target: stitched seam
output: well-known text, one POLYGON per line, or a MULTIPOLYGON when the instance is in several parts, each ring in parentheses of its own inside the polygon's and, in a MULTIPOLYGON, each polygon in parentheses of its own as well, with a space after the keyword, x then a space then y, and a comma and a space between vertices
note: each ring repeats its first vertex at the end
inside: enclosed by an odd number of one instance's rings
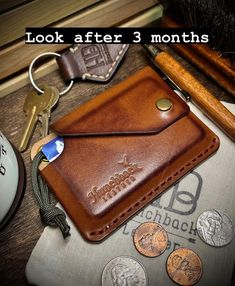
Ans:
POLYGON ((74 52, 79 49, 77 48, 82 44, 77 44, 76 47, 72 48, 74 47, 70 47, 69 49, 72 53, 76 53, 74 52))
MULTIPOLYGON (((126 44, 123 44, 121 49, 115 59, 110 68, 104 76, 93 74, 88 73, 84 73, 82 76, 82 79, 85 80, 87 76, 88 77, 95 78, 105 79, 109 77, 111 72, 112 72, 113 68, 116 64, 117 62, 120 58, 122 53, 126 46, 126 44)), ((71 47, 70 50, 72 53, 76 53, 74 52, 79 49, 77 48, 82 44, 79 44, 74 48, 71 47)))
POLYGON ((215 146, 216 138, 213 139, 213 144, 208 148, 195 157, 190 161, 173 174, 169 176, 166 180, 159 184, 154 190, 150 190, 146 195, 142 197, 126 211, 124 212, 113 220, 110 224, 101 229, 94 232, 89 233, 89 235, 93 236, 96 235, 101 235, 111 227, 113 226, 121 219, 129 213, 134 209, 136 208, 149 197, 150 197, 157 191, 161 188, 168 182, 170 182, 173 178, 178 176, 180 174, 188 167, 192 164, 193 164, 199 159, 207 154, 209 150, 212 150, 215 146))

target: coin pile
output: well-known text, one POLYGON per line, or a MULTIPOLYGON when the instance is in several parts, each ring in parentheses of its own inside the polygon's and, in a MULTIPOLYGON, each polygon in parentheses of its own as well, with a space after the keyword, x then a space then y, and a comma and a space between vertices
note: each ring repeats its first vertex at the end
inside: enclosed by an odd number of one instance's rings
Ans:
MULTIPOLYGON (((171 253, 168 258, 166 267, 169 277, 176 283, 180 285, 193 285, 198 282, 201 277, 202 273, 202 264, 200 259, 198 255, 189 248, 179 248, 171 253)), ((162 254, 166 250, 168 242, 168 237, 167 233, 163 227, 159 224, 154 222, 147 222, 140 225, 135 231, 133 239, 135 247, 139 252, 145 256, 150 257, 156 257, 162 254)))
MULTIPOLYGON (((136 285, 146 286, 148 282, 147 273, 143 265, 135 258, 128 256, 122 256, 112 259, 105 267, 102 276, 102 286, 119 285, 136 285)), ((179 285, 186 285, 188 286, 196 284, 200 279, 202 275, 202 262, 199 256, 192 250, 188 248, 181 247, 171 252, 167 259, 166 266, 166 270, 168 275, 173 281, 179 285)), ((231 220, 227 215, 220 211, 216 210, 206 210, 197 218, 197 232, 200 238, 207 244, 216 247, 221 247, 227 245, 232 241, 234 234, 234 228, 231 220)), ((133 236, 134 245, 138 252, 147 257, 156 257, 162 254, 166 250, 168 243, 168 236, 166 231, 160 224, 153 222, 146 222, 137 227, 133 236)))

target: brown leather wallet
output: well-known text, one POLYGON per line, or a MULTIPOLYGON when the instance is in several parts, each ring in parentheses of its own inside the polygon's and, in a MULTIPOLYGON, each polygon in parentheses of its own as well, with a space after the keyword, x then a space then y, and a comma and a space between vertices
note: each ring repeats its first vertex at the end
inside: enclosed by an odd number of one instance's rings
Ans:
POLYGON ((219 146, 219 140, 216 135, 203 124, 190 110, 187 104, 176 95, 150 67, 146 67, 124 81, 103 93, 54 123, 51 127, 56 133, 64 137, 65 148, 62 154, 54 161, 42 170, 42 175, 56 195, 68 214, 85 238, 91 241, 98 241, 104 238, 118 227, 125 221, 202 161, 217 150, 219 146), (169 99, 173 106, 167 108, 158 104, 161 98, 169 99), (156 102, 160 107, 156 108, 156 102))

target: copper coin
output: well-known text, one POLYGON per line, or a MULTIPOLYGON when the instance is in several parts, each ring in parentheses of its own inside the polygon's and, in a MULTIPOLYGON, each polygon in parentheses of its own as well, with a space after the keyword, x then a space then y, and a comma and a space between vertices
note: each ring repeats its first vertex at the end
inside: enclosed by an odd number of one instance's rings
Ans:
POLYGON ((190 249, 186 248, 179 248, 171 253, 168 258, 167 261, 167 271, 170 278, 175 282, 180 285, 186 285, 188 286, 193 285, 199 281, 201 277, 202 273, 202 263, 198 255, 190 249))
POLYGON ((134 237, 134 243, 137 250, 142 254, 148 257, 155 257, 161 255, 166 249, 168 242, 168 237, 166 232, 162 226, 160 224, 152 222, 147 222, 142 224, 135 230, 134 237))

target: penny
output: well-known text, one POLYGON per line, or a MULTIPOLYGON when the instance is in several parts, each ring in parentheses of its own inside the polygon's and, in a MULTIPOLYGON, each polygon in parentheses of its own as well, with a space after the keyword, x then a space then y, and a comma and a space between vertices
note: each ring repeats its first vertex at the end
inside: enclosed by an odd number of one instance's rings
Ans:
POLYGON ((234 234, 234 229, 233 224, 230 218, 225 214, 220 211, 211 209, 213 210, 209 210, 205 211, 198 217, 197 222, 197 232, 199 236, 203 241, 209 245, 217 247, 221 247, 226 245, 230 243, 232 241, 234 234))
POLYGON ((107 263, 103 270, 102 277, 102 286, 120 286, 124 285, 133 286, 147 286, 147 274, 145 269, 143 265, 136 259, 132 257, 126 256, 120 256, 113 259, 107 263))
POLYGON ((154 222, 148 222, 141 224, 135 231, 133 239, 134 239, 134 243, 137 250, 142 254, 148 257, 155 257, 161 255, 166 249, 168 242, 168 237, 166 232, 163 227, 159 224, 154 222))
POLYGON ((202 273, 202 264, 200 259, 198 255, 190 249, 186 248, 178 248, 170 254, 167 260, 167 272, 170 278, 175 282, 180 285, 186 285, 188 286, 193 285, 199 281, 201 277, 202 273))

